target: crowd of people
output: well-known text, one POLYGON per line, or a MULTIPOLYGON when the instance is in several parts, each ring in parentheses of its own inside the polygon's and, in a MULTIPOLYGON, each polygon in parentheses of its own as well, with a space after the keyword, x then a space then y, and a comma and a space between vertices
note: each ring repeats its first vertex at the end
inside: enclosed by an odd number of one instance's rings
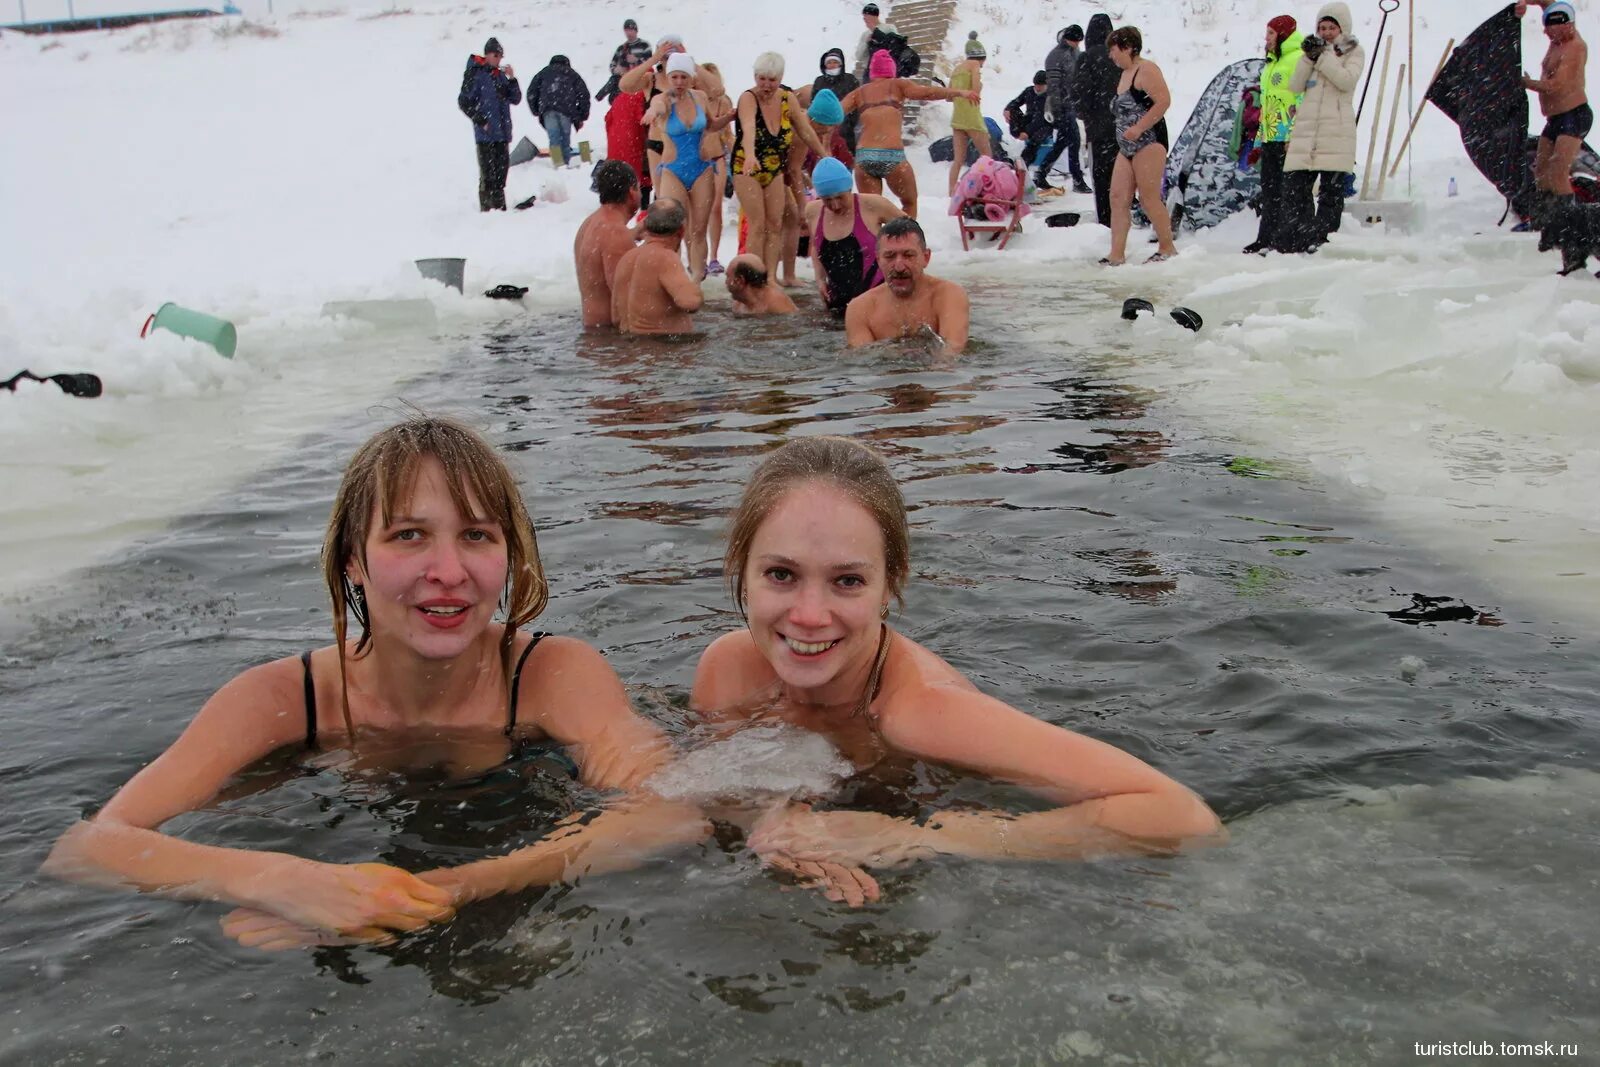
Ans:
MULTIPOLYGON (((587 324, 639 333, 683 328, 700 303, 687 290, 721 272, 722 199, 736 199, 741 221, 739 251, 751 257, 728 283, 738 308, 756 313, 786 313, 794 301, 756 296, 797 285, 796 262, 809 257, 823 305, 861 326, 846 331, 852 345, 895 329, 936 336, 955 352, 968 331, 965 303, 931 296, 945 284, 927 277, 916 174, 906 156, 904 112, 909 101, 952 101, 949 192, 953 197, 967 158, 996 152, 981 107, 988 51, 973 31, 945 86, 908 78, 921 62, 870 2, 851 71, 842 47, 824 51, 816 78, 796 89, 786 83, 784 57, 764 52, 752 66, 751 87, 731 97, 716 65, 693 59, 680 35, 666 34, 650 49, 630 18, 599 97, 609 99, 607 160, 631 171, 639 244, 661 252, 676 241, 687 258, 686 282, 660 274, 673 255, 651 253, 644 277, 660 292, 618 297, 609 260, 621 239, 609 222, 618 216, 620 175, 595 180, 602 207, 581 232, 575 250, 587 324), (879 306, 851 319, 850 304, 882 286, 905 302, 879 306), (888 263, 883 229, 892 224, 889 243, 917 238, 919 253, 888 263), (670 203, 651 215, 651 197, 670 203)), ((1063 27, 1030 84, 1002 110, 1039 196, 1060 195, 1050 178, 1064 154, 1072 192, 1094 195, 1096 220, 1111 231, 1107 267, 1126 263, 1136 202, 1152 226, 1157 247, 1145 262, 1161 262, 1179 253, 1165 195, 1171 94, 1161 67, 1145 57, 1142 32, 1096 13, 1086 26, 1063 27)), ((1242 105, 1248 131, 1239 166, 1260 169, 1259 230, 1245 253, 1313 253, 1339 229, 1357 165, 1355 98, 1368 62, 1347 2, 1323 3, 1308 31, 1289 13, 1266 22, 1262 74, 1242 105)), ((1568 171, 1592 120, 1582 79, 1586 54, 1568 0, 1528 0, 1542 9, 1553 46, 1540 79, 1525 79, 1551 121, 1540 142, 1533 224, 1545 229, 1571 205, 1568 171)), ((479 140, 481 209, 503 209, 510 110, 522 93, 496 39, 469 63, 459 100, 479 140)), ((548 133, 553 155, 571 157, 570 136, 589 117, 588 87, 559 54, 529 84, 528 103, 548 133)))

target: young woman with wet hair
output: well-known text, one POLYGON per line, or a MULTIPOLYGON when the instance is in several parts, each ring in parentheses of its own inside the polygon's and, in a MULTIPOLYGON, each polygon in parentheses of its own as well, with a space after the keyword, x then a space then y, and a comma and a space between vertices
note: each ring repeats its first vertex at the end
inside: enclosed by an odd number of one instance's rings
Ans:
POLYGON ((546 605, 547 589, 532 526, 511 471, 480 436, 450 420, 415 416, 365 442, 346 469, 326 531, 321 561, 332 606, 334 644, 248 669, 218 690, 170 747, 130 780, 95 816, 68 829, 45 863, 49 874, 87 883, 241 906, 224 919, 224 930, 247 945, 272 948, 388 937, 449 919, 457 907, 481 897, 630 865, 672 843, 697 839, 705 828, 697 812, 655 800, 637 787, 668 759, 662 734, 633 712, 619 679, 597 651, 577 639, 522 632, 546 605), (585 785, 627 794, 606 810, 568 821, 543 841, 503 856, 413 873, 380 863, 328 864, 278 852, 200 845, 160 832, 163 822, 206 805, 236 773, 277 749, 339 750, 341 769, 405 769, 418 752, 462 778, 498 766, 522 743, 545 738, 566 746, 585 785))
POLYGON ((1104 265, 1121 265, 1125 260, 1135 188, 1143 208, 1158 235, 1158 250, 1146 262, 1160 262, 1176 255, 1171 219, 1163 199, 1162 183, 1167 160, 1168 132, 1164 116, 1172 103, 1170 93, 1159 66, 1142 58, 1142 36, 1136 28, 1126 25, 1115 30, 1108 39, 1109 54, 1123 74, 1113 106, 1119 153, 1112 176, 1112 244, 1109 256, 1100 262, 1104 265))
POLYGON ((1023 786, 1060 806, 1020 816, 1000 811, 946 812, 924 823, 868 811, 817 811, 798 803, 761 818, 748 838, 753 850, 782 864, 828 864, 830 870, 810 875, 832 891, 871 898, 877 889, 861 868, 892 866, 936 854, 986 859, 1065 859, 1120 852, 1170 852, 1189 842, 1219 842, 1226 837, 1216 817, 1196 795, 1126 752, 1032 717, 982 693, 945 660, 889 627, 889 603, 901 600, 910 571, 910 545, 903 498, 883 459, 864 445, 837 436, 790 441, 767 458, 752 476, 730 526, 723 569, 746 628, 719 637, 700 658, 690 705, 710 721, 736 722, 775 719, 822 733, 862 772, 894 754, 948 765, 1023 786))

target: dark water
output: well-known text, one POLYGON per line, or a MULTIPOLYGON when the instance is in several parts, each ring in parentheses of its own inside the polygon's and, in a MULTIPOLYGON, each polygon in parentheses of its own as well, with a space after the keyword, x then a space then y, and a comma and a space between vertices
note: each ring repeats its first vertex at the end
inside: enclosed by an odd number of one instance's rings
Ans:
MULTIPOLYGON (((6 604, 0 636, 0 989, 0 1061, 7 1063, 844 1063, 1414 1063, 1414 1041, 1553 1041, 1600 1049, 1595 910, 1600 854, 1595 645, 1527 604, 1504 603, 1324 488, 1253 456, 1184 422, 1181 399, 1126 386, 1118 295, 996 286, 974 293, 981 318, 1006 324, 953 367, 914 353, 841 353, 838 334, 708 316, 700 343, 638 345, 579 338, 570 316, 525 333, 455 339, 444 371, 396 390, 427 410, 463 414, 505 448, 528 489, 554 598, 540 625, 602 646, 645 710, 676 731, 696 655, 733 622, 719 573, 721 523, 756 459, 789 435, 830 432, 868 439, 886 453, 912 505, 914 578, 899 626, 1009 703, 1132 751, 1203 793, 1231 823, 1232 846, 1192 857, 1053 865, 929 864, 887 876, 883 903, 857 912, 781 886, 729 840, 628 873, 473 906, 449 926, 388 949, 260 955, 220 935, 220 907, 106 894, 40 880, 34 872, 56 835, 162 749, 212 690, 243 667, 328 640, 315 554, 341 465, 389 410, 308 436, 295 459, 196 509, 122 559, 6 604)), ((288 762, 259 768, 218 804, 169 825, 187 837, 326 857, 445 861, 531 839, 582 799, 537 760, 474 783, 353 781, 288 762)), ((1011 804, 1004 791, 978 786, 977 799, 1011 804)))

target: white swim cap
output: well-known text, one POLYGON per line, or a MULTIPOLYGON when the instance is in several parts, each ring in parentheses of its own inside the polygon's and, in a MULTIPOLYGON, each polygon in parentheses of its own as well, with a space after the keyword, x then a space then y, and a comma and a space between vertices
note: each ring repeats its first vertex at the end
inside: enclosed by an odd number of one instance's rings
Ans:
POLYGON ((692 57, 685 52, 677 52, 669 56, 666 63, 666 74, 681 72, 685 73, 693 77, 696 73, 696 64, 692 57))

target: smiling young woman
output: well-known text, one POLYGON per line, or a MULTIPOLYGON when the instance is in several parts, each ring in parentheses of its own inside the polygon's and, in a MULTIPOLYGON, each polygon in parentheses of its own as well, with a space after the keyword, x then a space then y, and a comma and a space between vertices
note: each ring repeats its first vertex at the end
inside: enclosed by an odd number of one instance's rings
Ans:
POLYGON ((1022 786, 1060 805, 1049 811, 1014 816, 1002 811, 946 813, 924 824, 867 811, 815 811, 800 803, 763 817, 749 837, 751 847, 769 861, 814 880, 836 895, 873 898, 877 887, 859 869, 890 866, 943 853, 985 859, 1065 859, 1122 852, 1172 852, 1188 842, 1220 843, 1226 836, 1217 818, 1196 795, 1128 753, 1025 714, 979 691, 951 665, 886 624, 890 602, 901 598, 910 568, 909 538, 902 496, 883 460, 869 447, 840 437, 817 437, 789 442, 766 459, 752 477, 730 527, 723 567, 747 627, 716 639, 697 665, 690 705, 706 719, 733 723, 773 717, 829 736, 861 772, 893 754, 940 763, 1022 786))
POLYGON ((242 906, 224 919, 224 929, 245 944, 269 947, 385 938, 449 919, 459 905, 484 896, 630 865, 655 851, 700 837, 705 825, 696 810, 660 801, 638 788, 668 757, 661 733, 633 712, 619 679, 597 651, 579 640, 521 632, 546 605, 547 590, 532 526, 512 474, 483 438, 450 420, 417 416, 377 434, 360 449, 345 472, 324 539, 323 568, 332 604, 336 644, 248 669, 217 692, 170 747, 126 784, 94 817, 67 830, 46 863, 48 873, 79 881, 242 906), (607 809, 569 821, 543 841, 503 856, 413 874, 382 863, 329 864, 283 854, 194 844, 159 832, 167 819, 202 806, 238 771, 285 745, 343 749, 342 771, 376 762, 402 772, 417 751, 458 775, 475 774, 503 762, 522 743, 543 738, 566 746, 585 785, 620 793, 607 809), (352 615, 362 631, 353 641, 346 632, 352 615))

